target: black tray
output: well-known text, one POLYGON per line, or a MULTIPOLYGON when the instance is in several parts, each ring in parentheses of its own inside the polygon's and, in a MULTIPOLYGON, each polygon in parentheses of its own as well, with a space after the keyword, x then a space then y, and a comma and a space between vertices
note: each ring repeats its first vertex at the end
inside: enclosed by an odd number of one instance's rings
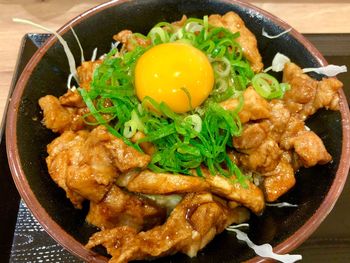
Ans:
MULTIPOLYGON (((26 207, 24 203, 20 198, 12 180, 8 166, 6 154, 4 129, 5 117, 0 128, 0 169, 1 173, 0 178, 0 262, 14 262, 18 263, 41 262, 83 262, 68 252, 58 244, 45 232, 26 207)), ((292 253, 302 253, 304 262, 350 262, 350 184, 348 180, 341 196, 331 213, 312 236, 296 250, 292 253)), ((329 63, 340 65, 346 65, 350 69, 350 34, 324 34, 320 35, 305 35, 325 56, 329 63)), ((31 57, 34 53, 45 41, 51 35, 47 34, 26 34, 23 39, 13 80, 10 91, 11 94, 20 74, 31 57)), ((348 101, 350 101, 350 74, 343 74, 338 77, 344 83, 345 91, 348 101)))

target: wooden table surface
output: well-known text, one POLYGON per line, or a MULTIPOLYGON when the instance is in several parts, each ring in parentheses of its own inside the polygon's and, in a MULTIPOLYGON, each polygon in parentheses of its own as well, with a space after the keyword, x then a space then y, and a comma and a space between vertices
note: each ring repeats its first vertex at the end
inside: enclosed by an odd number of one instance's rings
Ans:
MULTIPOLYGON (((82 12, 90 8, 106 1, 104 0, 92 0, 88 1, 76 0, 0 0, 0 102, 0 122, 2 117, 14 69, 21 40, 24 34, 30 32, 35 32, 37 33, 44 32, 30 26, 18 24, 12 22, 12 17, 24 18, 43 25, 55 30, 82 12)), ((296 1, 288 0, 254 0, 249 2, 276 15, 287 22, 301 33, 350 33, 350 1, 344 0, 331 1, 321 0, 294 0, 296 1)))

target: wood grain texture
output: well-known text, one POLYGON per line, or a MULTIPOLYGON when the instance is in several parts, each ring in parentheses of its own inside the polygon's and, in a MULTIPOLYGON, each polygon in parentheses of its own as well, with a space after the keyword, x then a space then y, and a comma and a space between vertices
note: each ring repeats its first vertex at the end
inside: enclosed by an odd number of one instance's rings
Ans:
MULTIPOLYGON (((56 30, 71 19, 86 10, 106 1, 104 0, 92 0, 88 1, 74 0, 0 0, 0 55, 1 59, 0 64, 0 122, 2 117, 14 69, 21 40, 24 34, 30 32, 34 32, 38 33, 43 32, 30 26, 12 23, 12 18, 15 17, 28 19, 56 30)), ((296 0, 297 1, 275 0, 264 1, 262 0, 248 1, 263 9, 268 11, 284 20, 292 26, 302 33, 350 33, 350 2, 345 0, 331 1, 314 1, 310 0, 306 1, 296 0)))

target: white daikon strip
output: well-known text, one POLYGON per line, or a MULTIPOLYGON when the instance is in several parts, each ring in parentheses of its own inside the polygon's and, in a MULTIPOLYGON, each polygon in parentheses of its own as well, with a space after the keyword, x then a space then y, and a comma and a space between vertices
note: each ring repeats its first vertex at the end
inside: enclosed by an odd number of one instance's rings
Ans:
POLYGON ((266 206, 275 207, 281 208, 284 207, 297 207, 299 206, 295 204, 291 204, 287 202, 282 202, 280 203, 266 203, 266 206))
POLYGON ((97 52, 98 48, 96 47, 93 51, 91 59, 92 63, 93 62, 96 60, 97 52))
POLYGON ((235 232, 238 240, 244 241, 248 246, 254 250, 256 254, 262 257, 274 259, 284 263, 293 263, 297 261, 302 259, 302 255, 293 254, 295 255, 287 254, 283 254, 285 255, 274 253, 271 245, 269 244, 257 245, 252 242, 249 238, 247 234, 237 228, 244 226, 246 226, 249 224, 239 224, 241 225, 234 226, 230 226, 225 229, 228 231, 235 232))
POLYGON ((117 42, 112 42, 111 45, 111 50, 114 49, 118 48, 118 47, 120 43, 119 41, 115 41, 117 42))
POLYGON ((270 39, 274 39, 279 37, 285 34, 286 34, 292 30, 292 28, 290 28, 278 34, 273 36, 274 35, 270 35, 264 30, 266 29, 262 28, 262 36, 266 37, 270 39))
POLYGON ((79 39, 76 33, 72 27, 70 25, 70 28, 78 44, 81 54, 81 63, 83 63, 85 61, 83 49, 79 39))
MULTIPOLYGON (((347 67, 344 65, 340 66, 334 65, 331 64, 323 67, 313 68, 304 68, 303 71, 305 73, 312 72, 316 72, 316 73, 325 75, 329 77, 332 77, 337 75, 338 74, 342 73, 347 72, 347 67)), ((283 54, 282 54, 278 52, 273 59, 272 64, 272 65, 264 70, 264 72, 268 72, 270 70, 277 72, 283 71, 285 64, 291 62, 289 58, 283 54)))
POLYGON ((67 88, 71 90, 72 86, 71 88, 71 81, 73 77, 73 74, 69 74, 67 81, 67 88))
POLYGON ((332 77, 337 75, 338 74, 342 73, 347 72, 347 68, 345 65, 339 66, 330 64, 326 66, 317 68, 304 68, 303 71, 304 73, 311 72, 316 72, 316 73, 325 75, 329 77, 332 77))
POLYGON ((55 31, 33 22, 28 20, 16 18, 13 18, 13 21, 19 23, 27 24, 41 29, 53 34, 57 37, 59 41, 62 45, 64 49, 64 51, 67 57, 69 65, 70 71, 70 72, 74 77, 79 84, 79 81, 76 70, 76 65, 74 57, 66 41, 56 32, 55 31))
POLYGON ((267 71, 271 70, 275 72, 278 72, 283 71, 284 67, 286 63, 290 63, 291 62, 289 58, 283 54, 278 52, 273 59, 272 64, 272 65, 264 70, 264 72, 269 72, 267 71))

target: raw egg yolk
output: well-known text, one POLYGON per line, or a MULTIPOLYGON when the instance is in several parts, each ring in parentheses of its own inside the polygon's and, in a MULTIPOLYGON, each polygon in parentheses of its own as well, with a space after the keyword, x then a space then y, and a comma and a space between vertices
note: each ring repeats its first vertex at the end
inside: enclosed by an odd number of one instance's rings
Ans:
POLYGON ((188 44, 175 42, 162 44, 153 47, 144 53, 139 59, 136 64, 135 71, 135 87, 137 97, 141 100, 147 96, 152 98, 159 103, 164 101, 175 113, 183 113, 189 111, 191 107, 195 108, 204 102, 209 95, 214 85, 214 73, 210 62, 205 54, 198 49, 188 44))

